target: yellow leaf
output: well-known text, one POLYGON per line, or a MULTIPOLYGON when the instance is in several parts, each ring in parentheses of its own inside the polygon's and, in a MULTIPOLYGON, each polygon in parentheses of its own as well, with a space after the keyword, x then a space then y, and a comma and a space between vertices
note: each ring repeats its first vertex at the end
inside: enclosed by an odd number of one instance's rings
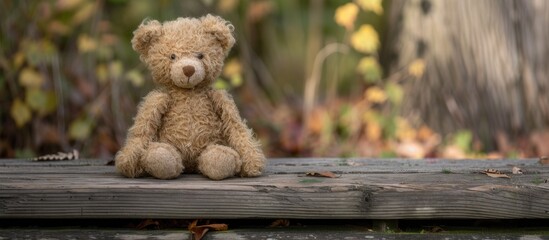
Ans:
POLYGON ((22 101, 19 99, 15 99, 12 104, 10 113, 15 122, 17 127, 19 128, 25 125, 31 118, 31 111, 29 107, 22 101))
POLYGON ((359 10, 355 3, 348 3, 346 4, 341 6, 336 9, 335 14, 335 22, 349 30, 353 29, 355 20, 359 10))
POLYGON ((373 83, 377 82, 381 77, 381 68, 378 62, 375 58, 371 57, 365 57, 360 60, 360 61, 357 67, 357 71, 362 74, 363 74, 366 81, 373 83))
POLYGON ((239 0, 222 0, 224 1, 219 1, 218 4, 217 8, 218 8, 220 12, 224 13, 228 13, 235 10, 239 3, 239 0))
POLYGON ((84 53, 95 51, 97 48, 97 42, 89 36, 86 34, 81 34, 78 38, 78 48, 79 52, 84 53))
POLYGON ((354 32, 351 37, 351 45, 358 51, 365 53, 371 53, 375 52, 378 48, 380 43, 378 34, 374 28, 370 24, 365 24, 360 27, 358 31, 354 32))
POLYGON ((43 84, 44 80, 41 74, 32 68, 28 67, 22 70, 19 76, 19 82, 22 86, 29 87, 37 88, 41 86, 43 84))
POLYGON ((121 62, 119 61, 114 61, 109 64, 109 72, 110 76, 114 79, 119 79, 121 76, 123 72, 123 66, 121 62))
POLYGON ((386 101, 387 100, 387 96, 385 92, 380 88, 376 86, 366 89, 365 96, 368 101, 375 103, 382 103, 386 101))
POLYGON ((377 141, 381 139, 382 135, 382 130, 381 121, 382 119, 380 115, 376 110, 369 109, 363 114, 364 121, 366 124, 366 136, 369 141, 377 141))
POLYGON ((23 52, 19 51, 14 55, 13 60, 13 64, 15 69, 19 69, 23 64, 25 59, 25 56, 23 52))
POLYGON ((69 136, 71 139, 83 141, 89 137, 92 129, 92 121, 87 119, 80 118, 72 122, 69 127, 69 136))
POLYGON ((96 75, 99 82, 102 85, 106 84, 108 80, 108 70, 106 65, 104 64, 99 64, 96 68, 96 75))
POLYGON ((144 78, 142 75, 138 70, 134 69, 126 73, 125 78, 129 80, 135 87, 141 87, 144 83, 144 78))
POLYGON ((418 58, 418 59, 413 60, 411 64, 409 65, 408 70, 409 74, 410 74, 418 78, 422 77, 423 74, 425 69, 425 64, 424 60, 418 58))
POLYGON ((96 3, 95 1, 91 1, 85 3, 77 10, 72 19, 71 23, 74 26, 78 25, 83 22, 87 20, 88 18, 92 16, 96 9, 96 3))
POLYGON ((382 3, 381 5, 382 0, 356 0, 357 4, 365 11, 371 11, 379 15, 383 14, 383 10, 382 3))
POLYGON ((223 75, 227 77, 231 77, 235 75, 240 75, 242 72, 242 68, 241 64, 239 60, 235 58, 234 58, 229 61, 228 61, 223 70, 223 75))
POLYGON ((401 117, 397 117, 396 122, 397 128, 396 132, 397 138, 401 141, 411 141, 415 139, 417 134, 416 130, 412 128, 407 120, 401 117))

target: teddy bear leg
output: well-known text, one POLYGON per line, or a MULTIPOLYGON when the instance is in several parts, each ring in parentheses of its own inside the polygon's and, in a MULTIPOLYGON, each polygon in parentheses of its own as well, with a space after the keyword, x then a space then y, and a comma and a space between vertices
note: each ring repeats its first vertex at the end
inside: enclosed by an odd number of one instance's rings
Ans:
POLYGON ((213 180, 221 180, 226 178, 231 177, 239 173, 242 163, 239 155, 236 151, 229 147, 215 144, 207 146, 198 158, 198 170, 203 174, 209 178, 213 180))
POLYGON ((147 173, 156 178, 163 179, 170 179, 177 178, 182 172, 184 168, 181 157, 179 153, 174 146, 166 143, 154 142, 150 144, 144 157, 142 160, 141 164, 143 168, 147 173))

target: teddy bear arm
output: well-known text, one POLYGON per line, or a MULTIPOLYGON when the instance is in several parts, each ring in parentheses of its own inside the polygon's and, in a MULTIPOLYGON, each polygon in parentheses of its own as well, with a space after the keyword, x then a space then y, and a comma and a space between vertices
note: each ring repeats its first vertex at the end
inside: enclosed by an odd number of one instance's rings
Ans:
POLYGON ((119 172, 128 177, 138 177, 143 174, 143 170, 140 166, 139 161, 145 153, 145 150, 151 142, 156 140, 158 130, 161 125, 162 117, 167 110, 168 109, 169 99, 168 95, 160 91, 153 91, 147 95, 139 105, 138 110, 133 126, 129 129, 127 138, 125 144, 115 157, 116 166, 119 172))
POLYGON ((240 116, 239 112, 234 102, 228 93, 222 90, 217 90, 212 92, 211 96, 215 108, 223 123, 223 131, 229 146, 236 150, 242 159, 242 165, 240 175, 247 177, 260 176, 265 166, 266 159, 261 149, 260 144, 254 137, 252 130, 248 128, 240 116))

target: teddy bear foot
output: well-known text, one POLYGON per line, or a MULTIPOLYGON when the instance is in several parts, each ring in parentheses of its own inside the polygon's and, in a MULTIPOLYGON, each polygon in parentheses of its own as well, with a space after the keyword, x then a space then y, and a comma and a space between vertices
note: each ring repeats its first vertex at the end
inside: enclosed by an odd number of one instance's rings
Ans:
POLYGON ((177 178, 182 172, 184 168, 183 166, 181 157, 179 153, 176 148, 168 144, 155 142, 151 143, 141 163, 142 166, 147 173, 156 178, 163 179, 170 179, 177 178))
POLYGON ((242 163, 239 155, 236 151, 229 147, 214 144, 208 146, 202 153, 198 158, 198 170, 204 175, 213 180, 221 180, 236 175, 240 170, 242 163))

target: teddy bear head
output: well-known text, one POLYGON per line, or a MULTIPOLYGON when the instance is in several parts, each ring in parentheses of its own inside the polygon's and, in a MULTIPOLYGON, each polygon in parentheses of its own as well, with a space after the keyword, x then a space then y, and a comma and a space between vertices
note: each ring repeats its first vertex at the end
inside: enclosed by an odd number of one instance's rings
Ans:
POLYGON ((224 60, 235 42, 233 35, 234 27, 228 21, 216 16, 209 15, 199 18, 180 18, 162 23, 155 20, 146 20, 133 32, 132 48, 140 54, 140 59, 148 66, 156 83, 166 86, 188 89, 193 89, 199 87, 209 86, 218 77, 222 70, 224 60))

